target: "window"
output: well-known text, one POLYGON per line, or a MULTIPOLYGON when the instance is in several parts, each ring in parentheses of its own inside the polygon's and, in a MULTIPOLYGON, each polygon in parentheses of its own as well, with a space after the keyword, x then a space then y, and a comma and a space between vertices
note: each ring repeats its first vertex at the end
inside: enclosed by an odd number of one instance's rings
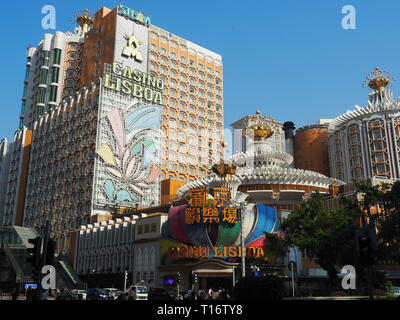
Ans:
POLYGON ((54 49, 54 62, 52 63, 59 65, 60 65, 61 57, 61 49, 54 49))
POLYGON ((373 137, 374 139, 378 139, 382 138, 381 131, 380 129, 376 130, 373 130, 373 137))
POLYGON ((58 82, 58 76, 60 69, 57 67, 53 67, 51 70, 51 82, 58 82))
POLYGON ((150 225, 149 224, 145 224, 144 227, 144 233, 149 233, 150 229, 150 225))
POLYGON ((143 234, 143 225, 139 225, 138 228, 138 234, 143 234))
POLYGON ((386 172, 385 167, 385 165, 383 164, 377 164, 376 169, 377 167, 377 172, 378 176, 380 174, 384 174, 386 172))
POLYGON ((376 150, 383 150, 383 146, 382 141, 375 141, 373 142, 374 150, 378 151, 376 150))
POLYGON ((186 58, 184 56, 180 56, 180 62, 185 63, 186 62, 186 58))
POLYGON ((153 50, 157 50, 157 46, 153 43, 151 45, 151 49, 153 50))
POLYGON ((49 62, 50 52, 45 50, 43 50, 42 53, 42 58, 41 65, 44 66, 49 66, 49 62))
POLYGON ((190 59, 189 64, 192 66, 194 66, 194 60, 190 59))
POLYGON ((150 232, 156 232, 156 223, 151 223, 150 230, 150 232))
POLYGON ((54 102, 56 102, 57 96, 57 91, 58 87, 53 85, 51 86, 50 87, 50 94, 49 101, 54 102))
POLYGON ((199 63, 198 66, 199 69, 202 70, 203 70, 203 64, 199 63))
POLYGON ((375 153, 375 161, 378 162, 382 162, 386 159, 384 157, 384 153, 382 152, 377 152, 379 153, 375 153))
POLYGON ((358 147, 352 147, 351 150, 351 154, 354 155, 358 154, 358 147))
POLYGON ((47 82, 48 70, 46 69, 41 69, 40 71, 40 75, 39 84, 46 84, 47 82))
POLYGON ((166 54, 167 52, 165 48, 161 48, 161 52, 162 54, 166 54))

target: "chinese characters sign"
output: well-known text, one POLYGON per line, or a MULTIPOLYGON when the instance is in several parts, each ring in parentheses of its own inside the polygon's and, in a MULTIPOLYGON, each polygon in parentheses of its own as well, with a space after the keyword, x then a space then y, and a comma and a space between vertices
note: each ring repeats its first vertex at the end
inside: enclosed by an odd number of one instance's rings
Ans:
POLYGON ((222 188, 214 188, 214 199, 207 199, 207 192, 206 188, 196 188, 191 190, 189 205, 185 210, 185 224, 204 223, 220 223, 221 221, 225 221, 230 224, 236 224, 238 221, 236 208, 232 206, 230 201, 231 197, 230 188, 220 187, 222 188))

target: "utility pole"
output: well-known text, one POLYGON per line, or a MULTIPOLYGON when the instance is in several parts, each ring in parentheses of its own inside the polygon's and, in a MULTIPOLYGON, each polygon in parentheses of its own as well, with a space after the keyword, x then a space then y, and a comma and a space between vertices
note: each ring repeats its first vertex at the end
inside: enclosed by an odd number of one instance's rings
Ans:
POLYGON ((242 278, 245 278, 246 274, 245 265, 245 250, 243 232, 243 215, 242 210, 243 212, 244 204, 242 203, 240 203, 239 207, 240 225, 240 232, 241 250, 241 256, 242 274, 242 278))

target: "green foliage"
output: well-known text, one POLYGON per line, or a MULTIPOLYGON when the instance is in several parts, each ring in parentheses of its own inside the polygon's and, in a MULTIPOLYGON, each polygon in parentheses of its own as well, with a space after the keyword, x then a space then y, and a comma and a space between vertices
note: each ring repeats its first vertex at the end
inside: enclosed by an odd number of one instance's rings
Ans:
POLYGON ((284 294, 284 282, 281 278, 272 276, 258 277, 251 276, 247 276, 239 281, 234 288, 232 297, 236 300, 279 300, 283 298, 284 294))
POLYGON ((312 257, 315 257, 316 261, 323 269, 327 271, 332 285, 335 286, 337 282, 337 266, 341 266, 347 264, 356 264, 355 227, 355 216, 353 210, 331 211, 325 209, 322 196, 317 192, 308 199, 302 202, 300 209, 292 211, 288 218, 282 222, 281 229, 285 236, 287 242, 298 247, 312 257))
POLYGON ((288 246, 289 248, 289 244, 286 240, 281 233, 277 234, 273 233, 264 232, 265 236, 267 239, 267 244, 263 247, 264 253, 264 259, 265 263, 272 265, 275 265, 280 257, 284 257, 283 256, 287 251, 288 246))
POLYGON ((367 182, 355 182, 358 191, 365 194, 361 202, 360 200, 359 206, 360 214, 365 213, 370 220, 370 222, 378 226, 378 232, 377 237, 379 250, 376 252, 377 258, 385 260, 389 258, 400 262, 400 181, 398 180, 391 184, 385 184, 374 186, 367 182), (379 207, 379 212, 372 212, 371 207, 379 207))
POLYGON ((385 281, 385 286, 386 286, 388 290, 388 294, 389 296, 394 297, 394 287, 391 281, 387 281, 386 283, 385 281))

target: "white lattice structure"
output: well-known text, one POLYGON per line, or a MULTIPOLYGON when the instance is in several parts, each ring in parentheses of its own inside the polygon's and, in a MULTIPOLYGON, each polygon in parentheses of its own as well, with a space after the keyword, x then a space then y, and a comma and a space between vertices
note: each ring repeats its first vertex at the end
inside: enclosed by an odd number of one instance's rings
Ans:
POLYGON ((380 177, 386 179, 400 179, 400 99, 394 101, 392 90, 386 89, 382 91, 375 91, 369 94, 369 98, 368 105, 364 107, 356 106, 354 110, 350 110, 334 119, 329 126, 329 150, 331 175, 346 182, 350 182, 354 179, 367 179, 375 177, 380 177))

